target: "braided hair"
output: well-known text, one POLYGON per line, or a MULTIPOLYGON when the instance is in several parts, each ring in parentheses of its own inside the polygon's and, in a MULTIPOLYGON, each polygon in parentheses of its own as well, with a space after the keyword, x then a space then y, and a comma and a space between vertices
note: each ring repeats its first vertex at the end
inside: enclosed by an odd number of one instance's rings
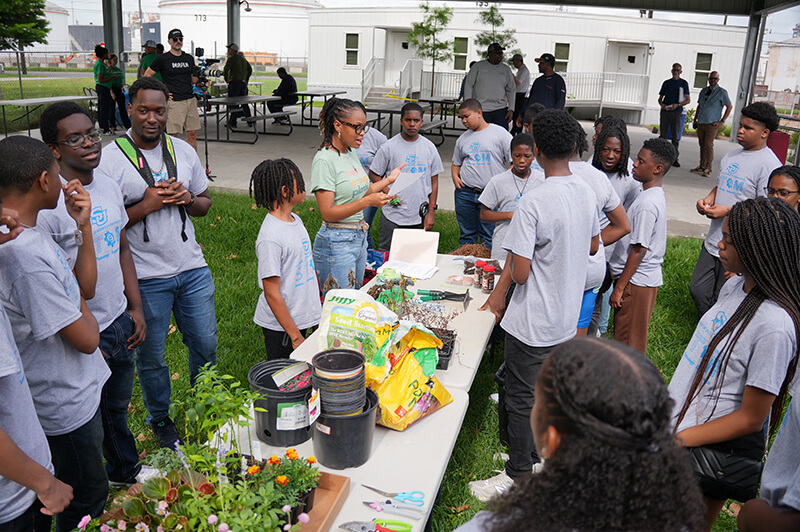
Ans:
MULTIPOLYGON (((704 356, 699 364, 688 394, 678 416, 677 425, 683 420, 693 400, 699 396, 701 387, 708 383, 712 375, 716 373, 714 388, 717 392, 713 409, 706 422, 711 418, 719 400, 719 390, 735 345, 763 302, 769 299, 786 311, 794 323, 798 349, 800 349, 800 282, 797 276, 797 269, 800 262, 800 215, 787 203, 777 198, 760 198, 743 201, 733 206, 729 214, 730 237, 740 259, 756 285, 746 296, 733 315, 712 338, 705 353, 713 353, 717 347, 722 347, 718 356, 704 356)), ((794 376, 798 360, 797 351, 790 363, 778 396, 771 407, 770 437, 779 427, 782 410, 789 386, 794 376)))
POLYGON ((287 201, 295 191, 295 186, 297 192, 305 192, 305 185, 303 177, 299 169, 294 162, 286 158, 281 158, 274 160, 266 160, 260 163, 252 172, 250 183, 250 196, 254 198, 257 206, 271 209, 273 204, 281 205, 287 201), (284 197, 283 192, 284 186, 288 192, 288 198, 284 197))
POLYGON ((344 117, 356 110, 364 110, 363 105, 358 102, 348 99, 335 97, 328 100, 324 105, 320 112, 318 121, 323 139, 319 148, 330 148, 340 153, 338 149, 332 144, 332 138, 335 133, 335 121, 343 121, 344 117))
POLYGON ((594 148, 594 155, 592 161, 592 165, 604 172, 606 171, 602 163, 602 151, 606 141, 610 138, 616 138, 620 140, 621 148, 620 159, 610 173, 617 173, 621 176, 625 176, 629 175, 628 168, 628 161, 630 157, 630 140, 625 130, 611 126, 604 126, 598 135, 594 148))
POLYGON ((684 451, 674 442, 670 420, 673 403, 658 369, 643 354, 621 343, 583 336, 556 347, 543 364, 536 382, 537 413, 532 421, 536 438, 553 426, 561 436, 558 449, 552 450, 541 472, 513 486, 507 494, 488 503, 493 513, 487 528, 497 532, 515 532, 519 530, 650 531, 698 530, 702 528, 703 506, 698 487, 684 451))
POLYGON ((786 176, 794 180, 800 190, 800 167, 793 165, 786 165, 777 168, 772 171, 769 177, 768 183, 774 176, 786 176))

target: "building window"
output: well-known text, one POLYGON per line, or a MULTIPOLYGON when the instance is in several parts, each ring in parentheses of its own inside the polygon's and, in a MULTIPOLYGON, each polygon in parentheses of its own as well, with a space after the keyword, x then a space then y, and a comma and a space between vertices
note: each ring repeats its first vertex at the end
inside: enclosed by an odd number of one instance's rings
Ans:
POLYGON ((695 69, 694 88, 701 89, 707 85, 709 75, 712 70, 711 66, 712 62, 712 54, 708 53, 698 53, 696 59, 695 69))
POLYGON ((347 33, 345 41, 346 61, 346 65, 358 65, 359 34, 347 33))
POLYGON ((554 56, 556 61, 554 69, 557 72, 566 72, 568 68, 568 64, 570 53, 570 43, 556 43, 554 56))
POLYGON ((468 39, 463 37, 454 37, 454 70, 467 70, 468 39))

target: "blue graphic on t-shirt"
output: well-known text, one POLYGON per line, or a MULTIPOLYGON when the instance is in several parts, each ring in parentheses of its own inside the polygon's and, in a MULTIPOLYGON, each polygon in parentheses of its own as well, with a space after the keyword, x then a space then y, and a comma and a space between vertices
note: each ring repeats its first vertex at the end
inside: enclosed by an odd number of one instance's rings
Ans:
POLYGON ((473 142, 468 148, 469 151, 467 163, 473 166, 487 166, 491 164, 491 153, 487 150, 480 150, 481 146, 480 142, 473 142))
POLYGON ((105 225, 108 221, 107 210, 101 206, 97 206, 92 209, 91 214, 91 223, 96 226, 101 227, 105 225))
POLYGON ((157 173, 153 172, 153 177, 155 183, 160 182, 167 181, 168 179, 168 173, 165 169, 162 173, 157 173))
POLYGON ((738 163, 732 163, 721 173, 718 185, 719 188, 741 199, 743 192, 745 181, 744 177, 740 178, 734 175, 738 171, 739 167, 738 163))
POLYGON ((65 276, 68 280, 64 286, 65 293, 80 309, 80 296, 77 282, 65 255, 59 247, 55 245, 54 250, 57 258, 64 270, 66 270, 65 276))
POLYGON ((313 261, 312 247, 309 239, 303 238, 301 243, 303 248, 303 259, 296 265, 295 288, 300 287, 313 280, 316 280, 316 276, 313 261), (306 267, 305 272, 303 270, 304 266, 306 267))
MULTIPOLYGON (((723 327, 727 320, 727 316, 725 312, 720 309, 711 321, 711 329, 701 321, 691 341, 683 355, 690 365, 694 367, 697 363, 705 357, 707 351, 708 345, 715 334, 723 327), (701 346, 703 346, 698 357, 693 356, 701 346)), ((718 362, 720 354, 720 350, 715 350, 715 358, 709 362, 706 371, 706 379, 713 377, 718 371, 718 362)))

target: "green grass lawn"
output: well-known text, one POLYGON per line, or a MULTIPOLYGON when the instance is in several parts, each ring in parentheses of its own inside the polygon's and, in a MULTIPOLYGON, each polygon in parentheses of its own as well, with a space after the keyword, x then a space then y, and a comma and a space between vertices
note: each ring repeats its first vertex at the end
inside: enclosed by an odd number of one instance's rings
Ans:
MULTIPOLYGON (((246 385, 248 368, 265 357, 261 329, 251 321, 259 292, 256 275, 257 267, 254 244, 266 210, 253 208, 253 200, 243 195, 213 193, 214 204, 208 216, 194 220, 197 236, 216 282, 216 308, 219 334, 218 367, 220 371, 234 376, 246 385)), ((489 393, 497 392, 493 377, 502 360, 503 344, 502 339, 484 357, 470 392, 470 405, 448 466, 432 519, 432 530, 439 532, 450 531, 471 518, 483 505, 469 494, 468 481, 490 477, 503 467, 503 462, 493 460, 493 455, 503 450, 497 436, 497 407, 488 400, 489 393)), ((664 267, 665 284, 659 292, 649 337, 649 354, 669 381, 698 318, 687 288, 701 243, 699 239, 669 238, 664 267)), ((187 349, 182 345, 179 331, 174 331, 168 337, 166 358, 173 376, 173 398, 183 398, 188 390, 187 349)), ((155 438, 144 423, 146 413, 142 404, 140 387, 136 385, 130 412, 130 425, 141 451, 155 449, 155 438)), ((458 226, 453 212, 437 211, 436 229, 441 233, 439 251, 445 253, 458 246, 458 226)), ((315 201, 306 201, 295 209, 313 237, 322 223, 315 201)), ((735 518, 723 514, 714 530, 731 531, 736 529, 735 518)), ((373 226, 373 240, 378 241, 379 216, 373 226)), ((482 304, 481 297, 474 304, 482 304)))

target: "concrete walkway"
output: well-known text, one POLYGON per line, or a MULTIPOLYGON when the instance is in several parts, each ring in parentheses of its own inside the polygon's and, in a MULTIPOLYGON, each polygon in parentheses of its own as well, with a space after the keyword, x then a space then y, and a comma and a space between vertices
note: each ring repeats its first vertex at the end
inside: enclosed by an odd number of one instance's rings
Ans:
MULTIPOLYGON (((252 170, 262 160, 281 157, 292 159, 299 166, 308 184, 310 177, 311 163, 322 139, 316 127, 295 127, 294 133, 289 137, 266 135, 260 135, 257 143, 252 145, 209 142, 209 165, 215 178, 212 187, 216 189, 247 194, 252 170)), ((699 159, 699 147, 696 137, 685 137, 681 143, 681 167, 671 169, 664 183, 668 213, 668 230, 671 235, 703 237, 710 221, 696 212, 695 205, 698 199, 705 196, 715 184, 715 177, 707 178, 691 173, 689 169, 697 166, 699 159)), ((448 137, 439 150, 445 170, 439 177, 439 209, 454 210, 453 187, 450 177, 451 160, 456 137, 448 137)), ((630 127, 631 155, 633 159, 645 140, 654 136, 650 131, 642 127, 630 127)), ((726 153, 739 145, 718 139, 715 143, 714 177, 718 172, 719 162, 726 153)), ((581 122, 590 137, 593 131, 591 122, 581 122)), ((201 160, 205 163, 203 143, 199 147, 201 160)), ((398 132, 397 123, 393 131, 398 132)))

